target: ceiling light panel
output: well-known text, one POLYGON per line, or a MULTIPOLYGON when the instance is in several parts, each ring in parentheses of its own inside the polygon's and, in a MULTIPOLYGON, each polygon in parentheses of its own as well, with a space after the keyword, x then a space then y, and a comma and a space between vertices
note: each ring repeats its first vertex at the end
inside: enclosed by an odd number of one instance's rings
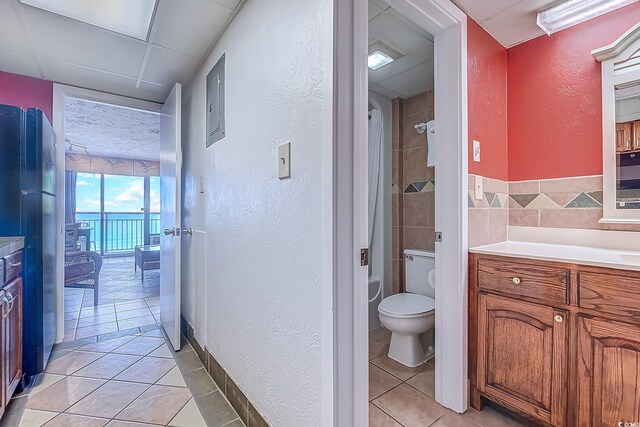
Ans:
POLYGON ((586 21, 637 1, 638 0, 571 0, 537 14, 537 25, 549 35, 562 30, 586 21))
POLYGON ((107 1, 99 0, 20 0, 21 3, 93 25, 138 39, 146 41, 156 5, 157 0, 111 0, 107 1))

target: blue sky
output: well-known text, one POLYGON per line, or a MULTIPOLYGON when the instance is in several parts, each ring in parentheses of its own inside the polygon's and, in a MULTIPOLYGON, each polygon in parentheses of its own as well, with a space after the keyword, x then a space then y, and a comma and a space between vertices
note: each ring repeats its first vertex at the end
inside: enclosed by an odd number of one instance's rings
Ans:
MULTIPOLYGON (((141 212, 144 205, 144 179, 141 177, 105 175, 105 212, 141 212)), ((96 174, 78 173, 76 187, 76 212, 100 212, 100 175, 96 174)), ((151 177, 151 212, 159 212, 160 207, 159 192, 159 177, 151 177)))

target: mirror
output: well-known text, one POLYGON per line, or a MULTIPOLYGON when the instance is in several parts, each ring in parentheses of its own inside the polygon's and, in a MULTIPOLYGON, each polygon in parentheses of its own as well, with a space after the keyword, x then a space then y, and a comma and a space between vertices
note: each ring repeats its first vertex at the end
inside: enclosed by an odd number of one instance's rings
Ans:
POLYGON ((633 86, 623 89, 616 89, 615 93, 616 99, 615 107, 616 155, 616 209, 640 209, 640 86, 633 86))

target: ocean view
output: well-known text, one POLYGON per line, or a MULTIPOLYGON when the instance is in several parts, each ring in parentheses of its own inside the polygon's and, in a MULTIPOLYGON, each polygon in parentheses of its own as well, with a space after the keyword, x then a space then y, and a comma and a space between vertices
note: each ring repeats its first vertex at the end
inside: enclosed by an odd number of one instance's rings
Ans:
MULTIPOLYGON (((104 249, 105 252, 113 251, 112 252, 133 250, 135 246, 143 244, 144 238, 144 216, 142 212, 105 212, 104 231, 105 244, 104 249)), ((102 229, 99 212, 76 212, 76 220, 91 229, 91 246, 90 250, 99 251, 101 247, 102 229)), ((160 213, 151 213, 150 234, 159 234, 160 230, 160 213)))

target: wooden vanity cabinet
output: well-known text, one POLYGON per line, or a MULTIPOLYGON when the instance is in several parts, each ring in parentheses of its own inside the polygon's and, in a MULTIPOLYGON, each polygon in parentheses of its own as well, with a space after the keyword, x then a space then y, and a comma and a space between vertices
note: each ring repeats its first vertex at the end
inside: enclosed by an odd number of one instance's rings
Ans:
POLYGON ((7 257, 0 258, 2 276, 0 286, 0 416, 1 418, 9 401, 22 379, 23 372, 22 365, 23 337, 23 283, 20 274, 22 270, 22 252, 17 252, 7 257))
POLYGON ((628 122, 624 123, 616 123, 616 152, 623 152, 628 151, 632 149, 632 145, 633 133, 634 127, 632 122, 628 122))
POLYGON ((640 422, 640 272, 620 270, 489 255, 470 254, 469 312, 469 373, 471 385, 471 406, 479 410, 487 399, 543 425, 593 427, 617 426, 619 422, 640 422), (486 265, 499 265, 519 273, 509 280, 502 267, 493 278, 488 275, 486 265), (566 286, 566 298, 558 299, 561 283, 566 286))

